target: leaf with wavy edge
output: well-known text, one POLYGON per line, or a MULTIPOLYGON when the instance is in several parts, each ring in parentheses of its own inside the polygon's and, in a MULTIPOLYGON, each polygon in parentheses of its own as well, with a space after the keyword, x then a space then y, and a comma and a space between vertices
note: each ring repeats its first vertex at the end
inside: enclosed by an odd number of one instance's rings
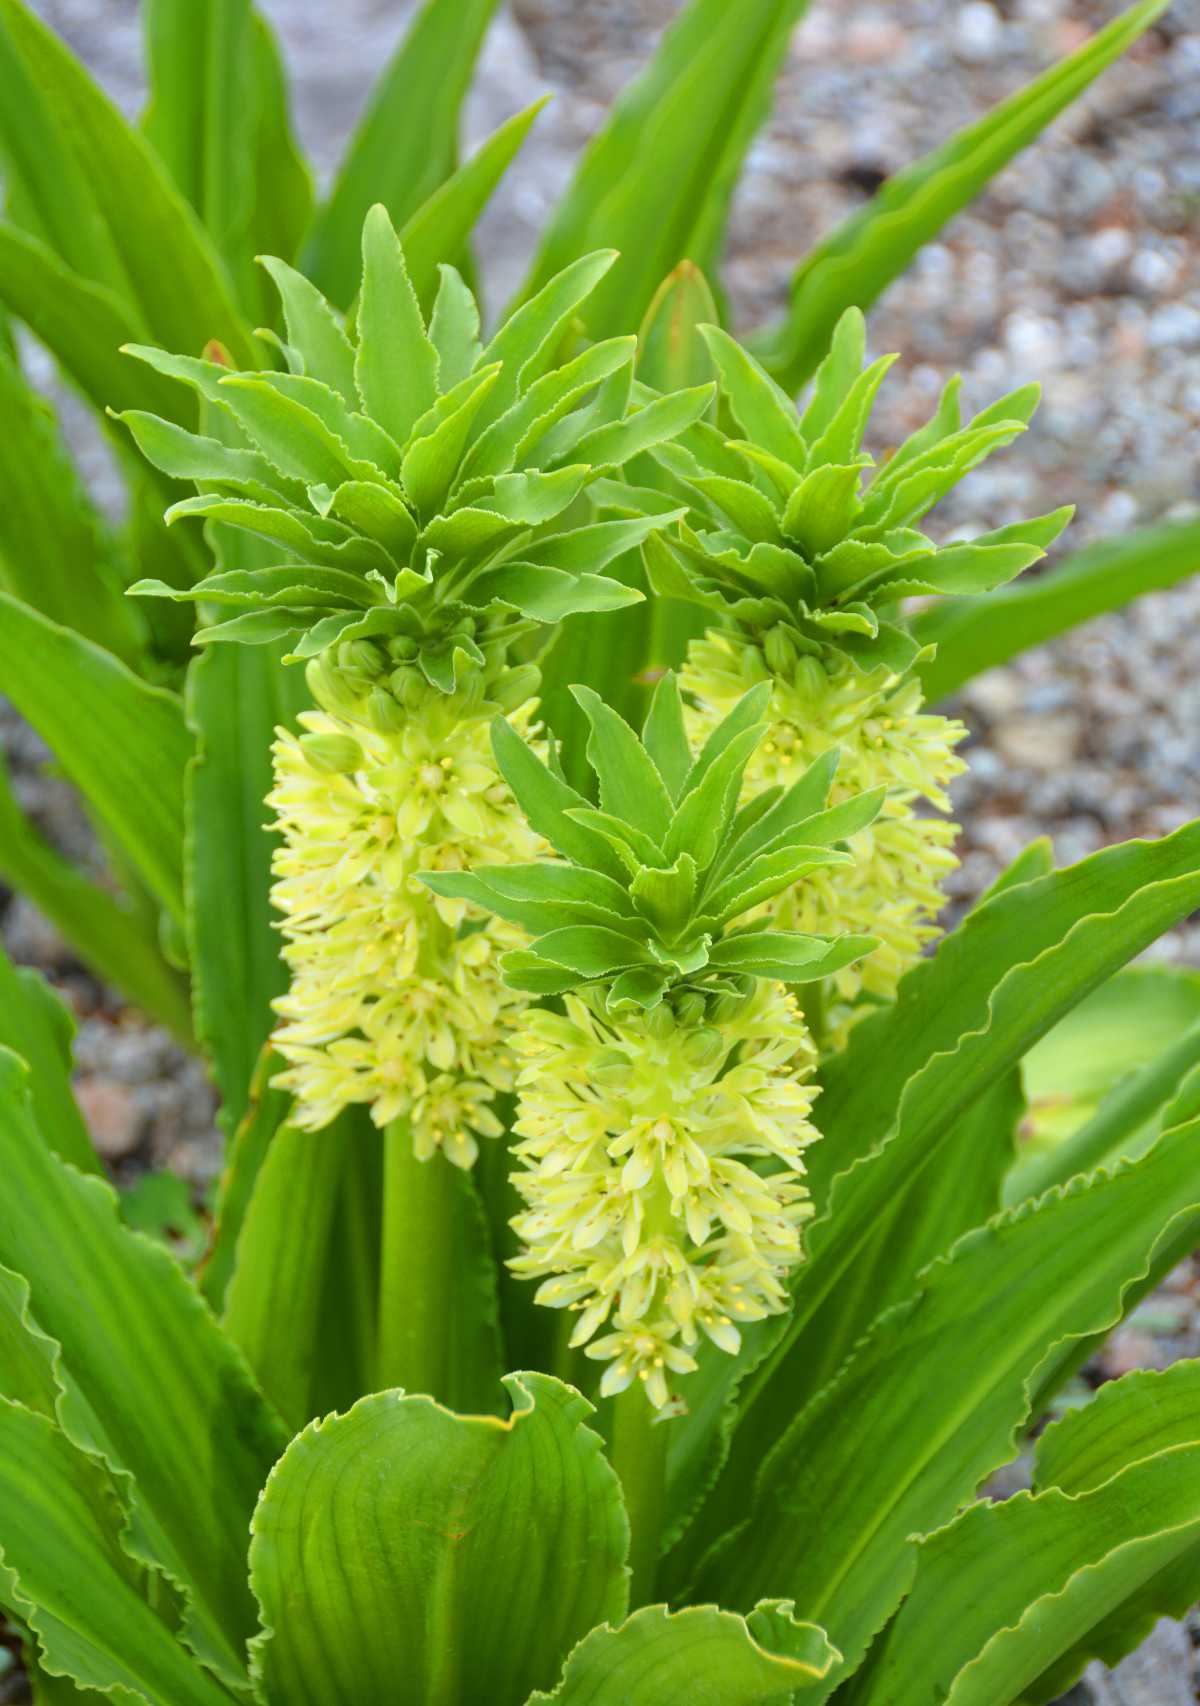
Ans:
MULTIPOLYGON (((1091 1656, 1121 1656, 1093 1637, 1123 1605, 1157 1580, 1177 1590, 1157 1605, 1180 1616, 1189 1606, 1173 1566, 1200 1543, 1200 1443, 1193 1439, 1136 1461, 1096 1489, 1072 1497, 1055 1487, 1036 1495, 1021 1493, 1000 1504, 979 1503, 922 1543, 916 1581, 908 1601, 891 1628, 879 1657, 846 1692, 847 1706, 1006 1706, 1016 1700, 1040 1706, 1073 1682, 1091 1656)), ((1154 1618, 1147 1606, 1142 1633, 1154 1618)), ((1200 1574, 1192 1564, 1192 1594, 1200 1574)))
POLYGON ((786 317, 750 343, 781 384, 793 393, 812 374, 827 349, 836 320, 848 305, 869 306, 929 239, 982 190, 992 177, 1033 140, 1163 13, 1169 0, 1142 0, 1098 33, 1077 51, 945 143, 887 181, 870 203, 838 228, 806 257, 795 276, 786 317))
POLYGON ((532 1694, 526 1706, 662 1706, 669 1700, 686 1700, 689 1706, 758 1706, 788 1700, 825 1676, 838 1657, 819 1627, 795 1620, 791 1601, 764 1600, 745 1618, 711 1606, 694 1606, 673 1614, 662 1604, 640 1610, 618 1628, 594 1629, 569 1656, 560 1685, 551 1693, 532 1694))
POLYGON ((46 740, 65 771, 161 905, 177 921, 183 923, 183 776, 192 749, 178 697, 141 680, 108 652, 0 592, 0 688, 46 740))
POLYGON ((943 600, 919 612, 910 624, 916 639, 937 649, 916 666, 927 702, 935 703, 956 692, 968 679, 1099 615, 1126 605, 1144 593, 1173 586, 1200 570, 1200 520, 1161 523, 1089 545, 1031 580, 991 596, 943 600))
POLYGON ((225 1679, 244 1686, 243 1642, 253 1627, 252 1601, 245 1580, 245 1534, 256 1497, 283 1442, 282 1430, 256 1389, 245 1365, 170 1252, 122 1226, 112 1188, 63 1164, 44 1143, 31 1118, 24 1068, 7 1050, 0 1050, 0 1155, 6 1190, 0 1195, 0 1261, 30 1284, 31 1310, 42 1331, 61 1345, 65 1390, 59 1417, 72 1442, 101 1453, 116 1473, 127 1472, 133 1516, 147 1552, 190 1598, 184 1637, 225 1679), (206 1488, 203 1500, 195 1498, 198 1480, 206 1488))
POLYGON ((1099 852, 1069 868, 1003 891, 982 905, 903 981, 895 1004, 856 1027, 847 1049, 828 1066, 825 1090, 813 1113, 826 1139, 811 1149, 808 1174, 822 1212, 809 1228, 809 1261, 798 1271, 792 1320, 751 1333, 741 1356, 696 1374, 690 1394, 697 1421, 682 1423, 669 1470, 685 1500, 694 1486, 695 1458, 711 1450, 711 1429, 728 1395, 742 1386, 743 1402, 727 1465, 681 1558, 740 1519, 763 1457, 813 1389, 803 1335, 818 1328, 841 1334, 848 1350, 876 1313, 869 1298, 848 1303, 847 1279, 889 1208, 939 1152, 961 1114, 1072 1006, 1200 903, 1200 824, 1192 824, 1157 842, 1131 842, 1099 852))
POLYGON ((229 1706, 227 1690, 187 1654, 170 1625, 148 1601, 145 1571, 124 1548, 126 1517, 112 1479, 102 1462, 79 1451, 52 1421, 18 1404, 0 1400, 0 1507, 4 1510, 0 1577, 6 1602, 35 1633, 44 1667, 100 1691, 123 1706, 229 1706))
POLYGON ((256 1639, 253 1667, 269 1706, 359 1706, 362 1702, 398 1698, 449 1706, 520 1706, 532 1688, 551 1681, 569 1648, 597 1622, 622 1616, 626 1604, 628 1527, 617 1480, 585 1418, 592 1407, 572 1389, 546 1375, 530 1373, 504 1377, 514 1407, 510 1419, 455 1415, 427 1397, 385 1391, 361 1399, 349 1413, 314 1423, 294 1440, 270 1477, 254 1517, 250 1556, 252 1585, 262 1607, 264 1633, 256 1639))
POLYGON ((1039 1366, 1065 1340, 1097 1332, 1119 1321, 1126 1287, 1150 1266, 1156 1247, 1170 1234, 1200 1231, 1199 1120, 1169 1133, 1149 1156, 1002 1215, 965 1237, 925 1273, 913 1297, 883 1314, 831 1384, 805 1408, 764 1463, 742 1531, 712 1553, 700 1575, 701 1591, 738 1606, 753 1603, 766 1581, 785 1591, 825 1626, 852 1666, 898 1604, 917 1564, 910 1539, 951 1519, 988 1473, 1010 1458, 1036 1389, 1039 1366), (930 1369, 936 1369, 936 1403, 931 1402, 930 1369))

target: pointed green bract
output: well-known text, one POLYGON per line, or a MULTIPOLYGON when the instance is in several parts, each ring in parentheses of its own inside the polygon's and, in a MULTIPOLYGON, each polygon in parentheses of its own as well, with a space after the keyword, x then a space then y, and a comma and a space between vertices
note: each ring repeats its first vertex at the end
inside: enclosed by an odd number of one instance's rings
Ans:
POLYGON ((694 426, 655 451, 666 489, 690 504, 679 528, 665 526, 646 543, 647 572, 659 596, 694 600, 754 638, 780 630, 804 653, 844 654, 860 666, 889 660, 894 643, 879 610, 911 594, 979 592, 1002 585, 1039 559, 1070 518, 1070 508, 975 539, 939 547, 914 526, 969 470, 1023 429, 1036 402, 1036 387, 1025 387, 960 429, 956 413, 943 410, 877 469, 860 447, 871 404, 893 357, 864 368, 865 332, 861 314, 852 307, 842 316, 802 417, 755 359, 718 327, 703 328, 728 408, 743 437, 727 440, 694 426))
MULTIPOLYGON (((578 526, 556 521, 589 482, 685 431, 711 399, 711 386, 665 396, 630 389, 635 340, 611 340, 558 367, 559 341, 571 317, 613 262, 610 253, 584 257, 550 282, 481 349, 478 308, 456 271, 446 267, 428 326, 410 277, 405 250, 382 206, 374 207, 363 229, 363 284, 352 329, 308 280, 281 260, 265 261, 283 301, 290 371, 231 372, 219 350, 203 360, 133 345, 128 351, 162 375, 193 387, 213 413, 213 430, 194 434, 139 409, 123 417, 143 451, 168 477, 195 481, 200 495, 172 506, 168 519, 201 516, 270 537, 297 563, 290 582, 281 568, 272 583, 239 583, 242 614, 202 625, 198 639, 265 643, 302 634, 294 654, 312 658, 339 643, 368 638, 377 643, 377 691, 400 693, 394 665, 409 664, 440 692, 454 692, 471 666, 486 667, 531 625, 555 623, 575 612, 619 609, 642 594, 598 571, 664 523, 656 516, 578 526), (316 577, 313 567, 359 576, 360 591, 316 577)), ((193 589, 198 601, 223 602, 231 589, 209 577, 193 589)))
POLYGON ((716 994, 739 986, 720 977, 806 982, 860 958, 875 945, 864 935, 828 940, 752 927, 727 933, 740 917, 812 869, 849 861, 826 843, 871 821, 881 800, 864 801, 861 810, 822 814, 823 796, 812 800, 812 809, 777 817, 768 832, 766 861, 760 840, 735 846, 739 784, 748 758, 765 733, 762 692, 751 692, 715 732, 695 759, 687 746, 677 685, 669 675, 658 685, 649 729, 642 740, 588 688, 574 690, 592 730, 587 756, 599 780, 601 811, 592 810, 499 721, 494 732, 498 764, 530 822, 607 898, 611 920, 598 923, 593 892, 581 886, 578 900, 562 889, 553 866, 541 882, 534 866, 520 896, 505 888, 503 871, 484 867, 475 873, 424 873, 421 880, 437 894, 469 898, 532 930, 531 949, 509 957, 508 973, 517 987, 558 992, 584 984, 608 985, 608 1005, 654 1008, 669 988, 716 994), (628 975, 638 966, 654 968, 651 977, 628 975))

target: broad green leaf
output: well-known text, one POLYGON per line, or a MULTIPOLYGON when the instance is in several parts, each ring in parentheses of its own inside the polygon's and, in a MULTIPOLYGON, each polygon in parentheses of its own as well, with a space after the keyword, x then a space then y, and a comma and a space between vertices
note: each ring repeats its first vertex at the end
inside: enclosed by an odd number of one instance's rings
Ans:
POLYGON ((9 1401, 0 1401, 0 1507, 4 1538, 0 1572, 12 1585, 4 1594, 9 1607, 33 1630, 46 1666, 129 1706, 146 1700, 153 1706, 227 1706, 231 1695, 185 1651, 163 1615, 153 1609, 147 1595, 163 1585, 146 1581, 146 1571, 124 1548, 126 1517, 111 1476, 100 1462, 80 1451, 52 1421, 9 1401))
POLYGON ((155 916, 118 899, 86 877, 43 839, 21 810, 12 793, 6 772, 0 763, 0 878, 31 901, 50 920, 90 968, 185 1043, 191 1040, 191 1016, 186 989, 178 973, 163 958, 155 916))
POLYGON ((729 1390, 750 1367, 729 1461, 701 1519, 707 1533, 724 1528, 744 1510, 747 1487, 783 1424, 813 1392, 809 1350, 829 1322, 853 1341, 872 1319, 871 1300, 854 1296, 851 1277, 884 1216, 943 1151, 965 1111, 1077 1002, 1200 903, 1200 825, 1193 824, 1158 842, 1134 842, 1103 850, 1069 869, 1007 889, 975 909, 903 982, 895 1004, 857 1025, 845 1050, 829 1062, 814 1117, 826 1140, 812 1147, 807 1170, 819 1213, 808 1229, 808 1259, 796 1276, 792 1317, 783 1329, 772 1328, 718 1376, 729 1390))
POLYGON ((58 1367, 59 1347, 38 1328, 29 1311, 29 1287, 24 1278, 0 1267, 0 1398, 25 1407, 51 1420, 57 1421, 57 1407, 63 1388, 58 1367))
POLYGON ((1200 521, 1167 522, 1093 544, 1025 583, 984 598, 942 599, 913 618, 912 631, 920 643, 937 645, 936 655, 917 665, 926 700, 934 704, 957 691, 969 679, 1096 616, 1120 608, 1142 594, 1174 585, 1200 570, 1200 521))
POLYGON ((521 1706, 533 1688, 552 1684, 569 1649, 596 1624, 621 1617, 625 1608, 627 1528, 618 1482, 586 1420, 591 1408, 576 1392, 544 1374, 506 1376, 514 1414, 507 1420, 456 1416, 427 1398, 384 1392, 360 1400, 349 1414, 312 1424, 290 1447, 272 1474, 255 1515, 250 1554, 252 1583, 264 1616, 254 1664, 264 1699, 272 1706, 351 1706, 394 1697, 399 1678, 407 1698, 450 1706, 521 1706))
POLYGON ((144 12, 149 100, 142 126, 157 155, 209 233, 234 282, 242 309, 254 325, 273 318, 273 307, 253 259, 260 251, 292 257, 307 226, 312 197, 311 180, 291 135, 277 49, 268 26, 249 0, 150 0, 144 12))
POLYGON ((769 1578, 824 1624, 852 1667, 896 1606, 917 1567, 910 1538, 948 1522, 986 1476, 1012 1455, 1044 1359, 1067 1338, 1080 1338, 1117 1322, 1126 1286, 1146 1270, 1164 1234, 1200 1227, 1199 1121, 1168 1134, 1143 1161, 1075 1184, 967 1234, 950 1255, 926 1271, 913 1297, 884 1312, 830 1385, 803 1409, 762 1465, 744 1532, 710 1555, 699 1585, 734 1605, 751 1603, 769 1578), (936 1417, 924 1401, 931 1365, 939 1370, 936 1417))
POLYGON ((187 771, 185 868, 188 908, 188 932, 196 1031, 207 1049, 222 1098, 222 1121, 230 1135, 246 1112, 253 1068, 273 1022, 270 1001, 287 986, 269 902, 271 857, 278 838, 266 832, 264 799, 272 780, 270 745, 275 727, 290 724, 307 699, 302 669, 284 669, 276 648, 232 646, 208 647, 189 666, 185 706, 196 754, 187 771))
POLYGON ((871 201, 810 252, 793 279, 791 302, 785 320, 750 341, 755 352, 786 390, 794 393, 816 369, 839 317, 851 303, 867 308, 906 267, 923 244, 937 234, 1018 153, 1032 141, 1156 20, 1168 0, 1144 0, 1128 9, 1065 60, 992 110, 987 116, 888 180, 871 201))
POLYGON ((29 1087, 34 1116, 45 1139, 60 1157, 86 1172, 102 1171, 70 1086, 72 1042, 75 1030, 74 1022, 66 1006, 36 971, 15 967, 0 948, 0 1045, 19 1055, 30 1069, 29 1087))
POLYGON ((326 205, 320 210, 305 248, 304 272, 339 306, 348 307, 357 287, 362 226, 370 206, 382 201, 394 225, 401 228, 451 174, 457 161, 459 114, 483 37, 497 0, 427 0, 374 89, 369 107, 345 155, 326 205))
POLYGON ((722 0, 693 0, 666 33, 651 64, 622 91, 598 137, 591 144, 552 219, 524 290, 528 295, 570 261, 601 245, 620 249, 622 257, 582 312, 592 338, 637 330, 661 282, 681 260, 690 260, 710 275, 720 251, 729 202, 745 151, 767 111, 771 84, 785 54, 792 27, 804 11, 804 0, 743 0, 735 8, 722 0))
POLYGON ((138 679, 112 655, 0 592, 0 688, 42 736, 95 815, 171 918, 183 924, 183 776, 192 749, 177 697, 138 679))
MULTIPOLYGON (((1200 1543, 1200 1445, 1194 1440, 1137 1461, 1100 1487, 1073 1498, 1053 1488, 1035 1496, 1023 1493, 999 1504, 977 1503, 949 1527, 923 1541, 916 1582, 875 1663, 846 1697, 857 1706, 941 1706, 989 1706, 1020 1700, 1038 1706, 1070 1686, 1093 1654, 1117 1659, 1128 1647, 1097 1640, 1126 1601, 1152 1593, 1143 1615, 1143 1633, 1154 1624, 1154 1587, 1169 1583, 1176 1592, 1159 1603, 1162 1611, 1183 1615, 1190 1602, 1176 1567, 1200 1543)), ((1193 1593, 1200 1582, 1200 1567, 1192 1566, 1193 1593)))
POLYGON ((318 1132, 304 1132, 285 1125, 274 1135, 257 1176, 238 1238, 235 1264, 225 1298, 223 1326, 245 1355, 263 1391, 294 1433, 304 1427, 314 1414, 313 1392, 320 1353, 320 1296, 325 1277, 324 1256, 330 1236, 344 1149, 349 1141, 353 1113, 318 1132))
POLYGON ((1033 1483, 1038 1492, 1054 1486, 1073 1496, 1095 1490, 1129 1464, 1164 1449, 1196 1442, 1200 1411, 1200 1361, 1184 1359, 1165 1370, 1140 1370, 1104 1384, 1083 1406, 1070 1410, 1038 1436, 1033 1483))
POLYGON ((0 586, 53 620, 73 628, 129 663, 137 662, 144 634, 136 611, 124 596, 116 548, 85 493, 59 435, 52 411, 24 380, 16 363, 0 350, 0 410, 9 428, 0 440, 0 586))
POLYGON ((34 1126, 25 1091, 25 1074, 15 1057, 0 1051, 0 1155, 6 1187, 0 1198, 0 1262, 29 1281, 32 1313, 40 1328, 62 1346, 64 1370, 87 1408, 62 1400, 61 1419, 72 1440, 100 1451, 115 1469, 128 1471, 138 1533, 149 1552, 188 1595, 185 1628, 196 1649, 230 1681, 243 1674, 243 1644, 253 1625, 252 1601, 245 1583, 245 1536, 256 1497, 283 1442, 279 1425, 258 1394, 248 1371, 171 1253, 121 1226, 114 1193, 98 1179, 83 1176, 58 1161, 34 1126))
POLYGON ((708 1606, 694 1606, 672 1614, 665 1606, 646 1606, 617 1628, 596 1628, 569 1657, 561 1684, 551 1693, 532 1695, 527 1706, 664 1706, 668 1700, 688 1701, 688 1706, 757 1706, 787 1701, 825 1677, 837 1656, 818 1626, 795 1621, 791 1602, 765 1600, 745 1618, 708 1606))
POLYGON ((250 355, 248 340, 231 299, 223 269, 193 212, 168 179, 158 159, 56 35, 19 0, 0 0, 0 63, 37 90, 36 102, 0 103, 0 136, 21 190, 21 208, 37 207, 40 231, 78 273, 114 289, 155 339, 171 349, 195 349, 216 338, 241 359, 250 355), (77 249, 70 232, 80 214, 80 197, 88 203, 88 224, 109 253, 103 271, 77 249), (69 161, 69 178, 59 175, 69 161))

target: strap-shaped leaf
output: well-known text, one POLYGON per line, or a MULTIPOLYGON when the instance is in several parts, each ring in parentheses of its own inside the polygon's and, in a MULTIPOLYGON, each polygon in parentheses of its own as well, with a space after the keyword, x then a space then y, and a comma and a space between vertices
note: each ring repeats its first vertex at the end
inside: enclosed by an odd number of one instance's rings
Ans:
POLYGON ((233 279, 243 311, 256 325, 273 316, 262 276, 256 270, 253 257, 263 252, 293 256, 308 224, 312 199, 312 181, 292 135, 276 44, 267 23, 248 0, 150 0, 145 10, 146 64, 150 98, 142 126, 157 155, 210 234, 233 279))
POLYGON ((51 622, 0 592, 0 687, 52 748, 63 769, 163 908, 178 922, 183 924, 183 775, 192 749, 178 698, 139 679, 112 656, 71 631, 51 622))
POLYGON ((80 1451, 52 1421, 17 1404, 0 1399, 0 1507, 4 1538, 0 1569, 10 1584, 5 1598, 35 1634, 46 1668, 119 1700, 167 1706, 227 1706, 231 1695, 184 1650, 165 1616, 149 1604, 145 1569, 124 1548, 127 1519, 110 1476, 101 1463, 80 1451))
POLYGON ((55 621, 66 623, 128 662, 136 663, 144 642, 137 614, 123 595, 124 574, 118 550, 83 489, 48 405, 25 381, 16 359, 0 348, 0 410, 9 427, 0 444, 0 585, 55 621))
POLYGON ((167 177, 157 158, 59 38, 20 0, 4 0, 0 8, 0 56, 6 80, 21 80, 20 98, 0 101, 0 127, 7 132, 9 159, 17 161, 22 207, 32 209, 52 247, 76 270, 93 281, 110 286, 156 338, 169 348, 196 349, 214 337, 241 356, 248 354, 248 340, 230 296, 221 263, 194 214, 167 177), (97 269, 96 256, 102 246, 110 258, 103 271, 97 269), (80 195, 88 203, 81 218, 80 195))
POLYGON ((745 1618, 705 1605, 670 1613, 665 1605, 645 1607, 618 1628, 597 1629, 570 1655, 561 1684, 551 1693, 531 1696, 528 1706, 660 1706, 670 1699, 688 1700, 689 1706, 767 1706, 811 1687, 827 1674, 837 1655, 818 1626, 796 1621, 791 1601, 764 1601, 745 1618))
POLYGON ((424 309, 432 305, 438 285, 439 269, 449 255, 465 266, 469 253, 469 239, 480 217, 550 97, 541 97, 502 124, 404 223, 400 233, 413 286, 424 309))
MULTIPOLYGON (((725 1471, 706 1507, 701 1526, 714 1534, 738 1518, 764 1454, 805 1398, 812 1396, 812 1363, 804 1342, 822 1343, 826 1331, 849 1348, 870 1323, 873 1299, 848 1295, 843 1281, 893 1204, 935 1159, 961 1115, 1078 1001, 1200 903, 1200 825, 1190 825, 1157 842, 1133 842, 1102 851, 1072 867, 1003 891, 979 907, 905 980, 895 1005, 856 1026, 847 1049, 828 1064, 824 1092, 813 1113, 826 1139, 811 1150, 807 1171, 820 1212, 808 1232, 809 1258, 799 1276, 791 1322, 778 1344, 743 1352, 743 1367, 767 1353, 751 1383, 725 1471)), ((737 1386, 742 1369, 723 1374, 728 1388, 737 1386)))
POLYGON ((682 260, 689 259, 711 274, 720 251, 727 210, 741 160, 766 112, 771 85, 794 25, 804 9, 803 0, 746 0, 732 8, 720 0, 693 0, 667 32, 649 66, 622 91, 604 127, 589 148, 551 222, 525 288, 531 291, 580 253, 604 243, 620 250, 622 259, 583 313, 592 337, 636 330, 662 280, 682 260))
POLYGON ((174 387, 122 358, 121 347, 142 333, 136 317, 111 288, 95 284, 66 266, 46 243, 0 220, 0 298, 13 315, 23 321, 50 350, 97 410, 142 407, 171 419, 186 418, 190 406, 174 387))
POLYGON ((999 1504, 979 1503, 923 1544, 914 1589, 888 1636, 885 1650, 847 1697, 856 1706, 895 1701, 896 1706, 989 1706, 1018 1699, 1039 1706, 1070 1686, 1093 1655, 1114 1662, 1128 1650, 1128 1641, 1112 1640, 1113 1625, 1130 1599, 1139 1603, 1141 1633, 1149 1633, 1157 1611, 1183 1615, 1200 1580, 1200 1442, 1194 1440, 1143 1458, 1095 1490, 1072 1498, 1053 1488, 1035 1496, 1023 1493, 999 1504))
POLYGON ((364 1398, 346 1415, 315 1424, 294 1441, 271 1476, 254 1519, 250 1573, 265 1621, 255 1660, 264 1699, 272 1706, 354 1706, 391 1696, 400 1677, 414 1700, 438 1700, 446 1706, 522 1706, 532 1688, 551 1685, 567 1652, 594 1624, 621 1617, 627 1597, 624 1563, 628 1534, 618 1483, 585 1419, 591 1409, 578 1394, 544 1374, 506 1376, 514 1414, 507 1420, 456 1416, 427 1398, 387 1392, 364 1398))
POLYGON ((1156 20, 1168 0, 1142 0, 1116 19, 1068 58, 905 170, 890 178, 868 205, 838 228, 803 261, 793 280, 791 303, 785 320, 751 341, 756 353, 787 391, 795 392, 819 364, 839 317, 850 303, 867 308, 908 265, 913 255, 980 191, 1018 152, 1032 142, 1093 80, 1156 20))
POLYGON ((255 1182, 238 1238, 236 1259, 226 1295, 223 1325, 252 1368, 262 1389, 292 1430, 299 1431, 314 1415, 314 1395, 322 1353, 320 1295, 326 1276, 324 1259, 332 1229, 344 1149, 352 1142, 350 1126, 361 1110, 353 1110, 319 1133, 304 1132, 285 1126, 273 1138, 255 1182), (296 1238, 296 1227, 304 1227, 303 1238, 296 1238))
POLYGON ((196 1031, 208 1049, 222 1100, 222 1120, 230 1136, 246 1112, 253 1069, 272 1022, 270 1002, 287 984, 268 901, 273 837, 264 830, 262 802, 271 781, 270 743, 275 727, 290 724, 306 699, 302 670, 282 667, 277 648, 209 647, 189 667, 185 712, 197 747, 186 781, 188 934, 196 1031))
POLYGON ((747 1528, 738 1542, 711 1556, 702 1587, 736 1605, 753 1602, 763 1580, 773 1580, 824 1623, 852 1666, 897 1605, 917 1565, 909 1539, 949 1520, 989 1472, 1010 1458, 1034 1393, 1038 1366, 1063 1339, 1084 1337, 1117 1322, 1126 1286, 1144 1272, 1168 1228, 1180 1233, 1200 1224, 1200 1167, 1195 1159, 1200 1122, 1169 1133, 1143 1161, 1075 1184, 969 1233, 946 1260, 936 1263, 923 1276, 914 1297, 883 1314, 830 1386, 802 1411, 762 1467, 747 1528), (933 1366, 939 1370, 936 1417, 919 1392, 933 1366), (1022 1277, 1036 1270, 1039 1284, 1032 1290, 1022 1277))
POLYGON ((339 306, 348 306, 357 286, 360 232, 369 207, 382 201, 396 226, 402 226, 451 173, 456 163, 459 114, 483 35, 495 7, 495 0, 470 0, 449 9, 441 0, 427 0, 372 92, 368 107, 343 160, 326 204, 319 213, 306 246, 304 270, 339 306))
POLYGON ((62 1347, 63 1367, 85 1406, 62 1402, 62 1423, 75 1441, 99 1448, 117 1470, 126 1470, 139 1535, 188 1599, 185 1621, 188 1641, 230 1681, 244 1675, 244 1642, 253 1626, 253 1608, 245 1580, 245 1534, 257 1494, 283 1442, 279 1424, 262 1400, 245 1365, 170 1252, 121 1226, 114 1193, 98 1179, 82 1176, 59 1161, 36 1130, 24 1092, 24 1071, 13 1056, 0 1050, 0 1150, 7 1187, 0 1200, 0 1263, 28 1280, 31 1311, 40 1328, 62 1347), (198 1475, 208 1491, 201 1502, 194 1495, 198 1475))
POLYGON ((1106 611, 1120 608, 1144 592, 1168 588, 1200 570, 1200 521, 1166 522, 1086 547, 1028 583, 987 599, 966 598, 939 601, 914 617, 911 629, 920 642, 936 646, 936 653, 917 664, 925 698, 934 704, 956 691, 971 677, 1106 611))
POLYGON ((185 1042, 191 1035, 191 1017, 185 984, 163 956, 156 919, 151 908, 136 909, 89 880, 45 841, 22 811, 13 795, 4 767, 0 763, 0 874, 11 887, 27 896, 74 947, 82 960, 185 1042))
POLYGON ((58 1155, 86 1173, 102 1171, 70 1086, 72 1042, 76 1029, 69 1011, 42 976, 30 969, 16 968, 0 948, 0 1045, 20 1056, 30 1070, 29 1086, 34 1115, 47 1141, 58 1155))

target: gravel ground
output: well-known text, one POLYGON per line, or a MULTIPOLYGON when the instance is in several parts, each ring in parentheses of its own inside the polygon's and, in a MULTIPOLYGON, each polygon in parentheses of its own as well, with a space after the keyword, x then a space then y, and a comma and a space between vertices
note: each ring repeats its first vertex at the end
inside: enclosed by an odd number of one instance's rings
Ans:
MULTIPOLYGON (((1141 44, 919 259, 870 316, 874 349, 901 349, 875 425, 883 447, 923 420, 948 374, 963 371, 967 404, 977 406, 1032 376, 1044 381, 1047 399, 1030 435, 962 484, 946 521, 979 530, 1071 501, 1080 507, 1068 545, 1190 509, 1200 492, 1200 0, 1179 0, 1141 44)), ((796 258, 889 174, 1015 89, 1120 9, 1114 0, 894 0, 888 5, 815 0, 794 39, 771 120, 755 145, 735 205, 727 278, 739 324, 753 327, 781 309, 796 258)), ((1052 832, 1061 863, 1128 835, 1165 833, 1195 814, 1200 762, 1200 581, 1159 595, 976 680, 957 708, 971 726, 971 774, 957 786, 957 813, 968 822, 954 896, 969 901, 1034 834, 1052 832)), ((559 94, 484 225, 481 244, 494 306, 519 279, 531 240, 614 94, 645 58, 679 0, 514 0, 492 30, 465 126, 471 143, 542 91, 559 94)), ((79 1010, 80 1094, 114 1166, 175 1165, 202 1182, 218 1164, 210 1093, 197 1066, 92 982, 28 905, 14 899, 2 913, 3 938, 16 958, 46 967, 79 1010)), ((265 0, 292 71, 299 129, 325 175, 411 8, 391 0, 265 0)), ((130 113, 140 105, 139 34, 135 0, 34 0, 130 113)), ((1074 1706, 1169 1706, 1196 1699, 1191 1638, 1167 1623, 1112 1679, 1093 1673, 1070 1697, 1074 1706)), ((1094 1378, 1200 1351, 1197 1274, 1188 1263, 1112 1342, 1094 1378)), ((25 803, 60 845, 89 860, 92 847, 67 789, 44 771, 39 743, 0 707, 0 734, 25 803)), ((98 489, 114 494, 104 451, 78 422, 73 430, 98 489)), ((1175 931, 1158 952, 1200 966, 1200 926, 1175 931)))

